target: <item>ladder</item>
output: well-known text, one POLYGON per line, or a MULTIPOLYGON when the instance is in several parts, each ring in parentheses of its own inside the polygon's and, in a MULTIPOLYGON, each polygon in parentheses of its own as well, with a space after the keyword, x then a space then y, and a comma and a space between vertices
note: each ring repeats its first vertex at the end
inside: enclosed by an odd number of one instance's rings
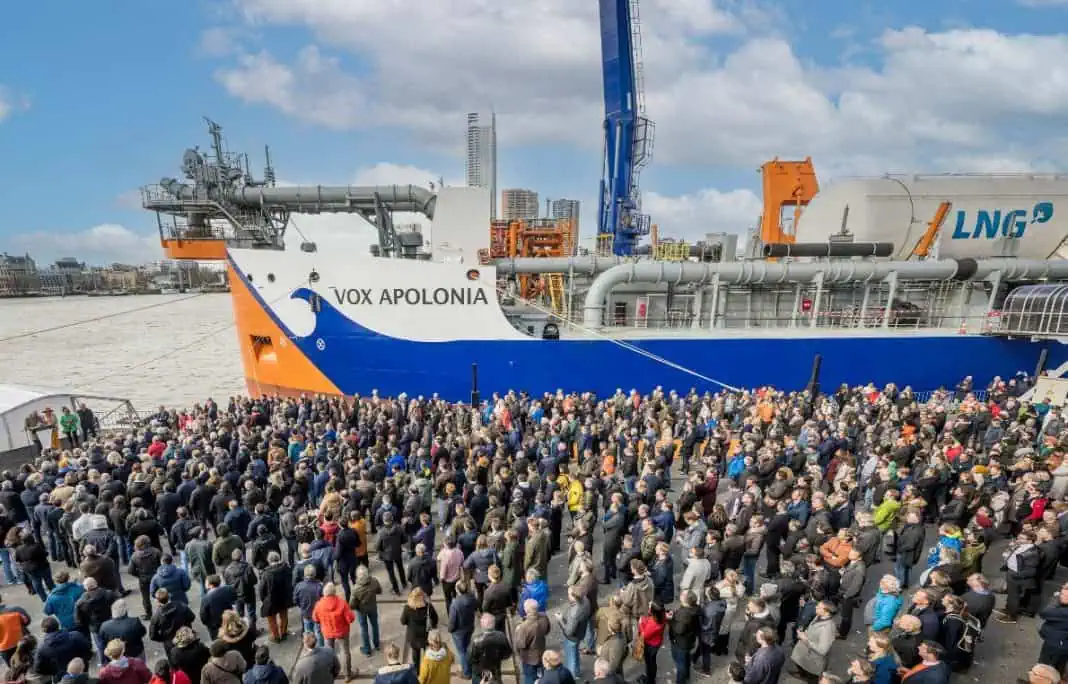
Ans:
POLYGON ((563 318, 567 318, 566 305, 566 299, 563 275, 558 273, 546 274, 542 277, 546 278, 552 310, 554 314, 563 318))

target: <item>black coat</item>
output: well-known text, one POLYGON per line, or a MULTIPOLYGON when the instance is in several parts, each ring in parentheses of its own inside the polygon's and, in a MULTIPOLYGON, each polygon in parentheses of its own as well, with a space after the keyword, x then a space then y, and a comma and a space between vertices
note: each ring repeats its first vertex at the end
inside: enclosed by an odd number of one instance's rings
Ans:
POLYGON ((169 648, 174 637, 181 627, 190 626, 194 623, 196 617, 188 605, 176 602, 170 602, 160 607, 158 611, 153 615, 149 625, 149 638, 163 644, 165 649, 169 648))
POLYGON ((199 640, 182 647, 174 646, 167 655, 172 667, 180 670, 188 676, 191 682, 199 683, 201 679, 201 672, 210 658, 210 653, 208 647, 199 640))
POLYGON ((438 614, 432 605, 428 603, 423 608, 413 609, 405 605, 401 615, 401 624, 406 626, 406 642, 413 648, 424 649, 427 645, 428 633, 430 629, 436 628, 438 623, 438 614))
POLYGON ((59 631, 44 635, 36 653, 33 668, 35 672, 46 677, 62 675, 73 658, 82 658, 86 663, 91 659, 92 649, 88 637, 78 631, 59 631))
POLYGON ((237 598, 235 591, 230 585, 222 585, 208 591, 201 601, 200 610, 200 619, 208 629, 210 636, 214 639, 217 635, 218 630, 222 623, 223 612, 233 608, 237 598))
POLYGON ((285 612, 293 605, 292 598, 293 590, 291 570, 287 565, 281 563, 269 566, 262 572, 258 587, 259 598, 261 602, 261 616, 265 617, 285 612))
POLYGON ((692 606, 684 606, 674 610, 669 623, 669 634, 675 647, 687 651, 691 651, 696 643, 699 631, 700 621, 699 609, 692 606))
POLYGON ((384 561, 400 562, 402 557, 403 533, 400 527, 394 523, 378 530, 376 546, 380 560, 384 561))
POLYGON ((102 588, 98 588, 92 591, 84 593, 77 601, 75 607, 75 622, 78 629, 84 633, 98 631, 103 623, 111 619, 111 606, 120 596, 116 592, 102 588))
POLYGON ((100 630, 101 638, 105 644, 114 639, 121 639, 126 645, 125 654, 132 657, 142 656, 145 652, 144 641, 147 631, 142 621, 133 617, 124 617, 122 618, 114 618, 103 623, 100 630))

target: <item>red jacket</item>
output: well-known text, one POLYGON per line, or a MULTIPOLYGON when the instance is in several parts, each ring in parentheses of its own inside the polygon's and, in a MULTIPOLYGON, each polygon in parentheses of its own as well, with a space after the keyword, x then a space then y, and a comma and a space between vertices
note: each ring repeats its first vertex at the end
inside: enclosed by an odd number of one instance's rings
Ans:
POLYGON ((312 619, 320 625, 324 639, 334 639, 347 636, 351 625, 355 619, 354 613, 342 597, 335 596, 325 596, 318 601, 313 610, 312 619))

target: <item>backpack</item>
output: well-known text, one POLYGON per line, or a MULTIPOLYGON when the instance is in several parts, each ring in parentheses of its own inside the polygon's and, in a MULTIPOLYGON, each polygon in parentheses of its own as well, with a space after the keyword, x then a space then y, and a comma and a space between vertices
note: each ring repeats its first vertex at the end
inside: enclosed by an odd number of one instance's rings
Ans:
POLYGON ((889 529, 884 533, 882 541, 882 556, 885 558, 894 558, 897 553, 898 542, 896 533, 893 529, 889 529))
POLYGON ((981 637, 982 629, 980 623, 977 618, 970 616, 963 616, 953 614, 946 616, 946 620, 954 619, 963 623, 963 627, 960 638, 956 644, 956 647, 965 653, 972 654, 976 643, 981 637))

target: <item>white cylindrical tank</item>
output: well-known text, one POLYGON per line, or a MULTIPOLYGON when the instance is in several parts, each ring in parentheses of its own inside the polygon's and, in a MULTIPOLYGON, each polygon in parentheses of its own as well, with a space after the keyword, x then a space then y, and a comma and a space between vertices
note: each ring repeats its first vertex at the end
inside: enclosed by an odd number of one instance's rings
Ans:
POLYGON ((894 259, 907 259, 943 201, 951 202, 951 207, 938 235, 935 254, 941 258, 977 258, 1010 256, 1033 259, 1046 259, 1055 256, 1068 234, 1068 176, 1040 175, 927 175, 923 176, 900 176, 840 181, 820 190, 801 214, 796 231, 797 242, 825 242, 844 227, 856 241, 891 242, 895 245, 894 259))

